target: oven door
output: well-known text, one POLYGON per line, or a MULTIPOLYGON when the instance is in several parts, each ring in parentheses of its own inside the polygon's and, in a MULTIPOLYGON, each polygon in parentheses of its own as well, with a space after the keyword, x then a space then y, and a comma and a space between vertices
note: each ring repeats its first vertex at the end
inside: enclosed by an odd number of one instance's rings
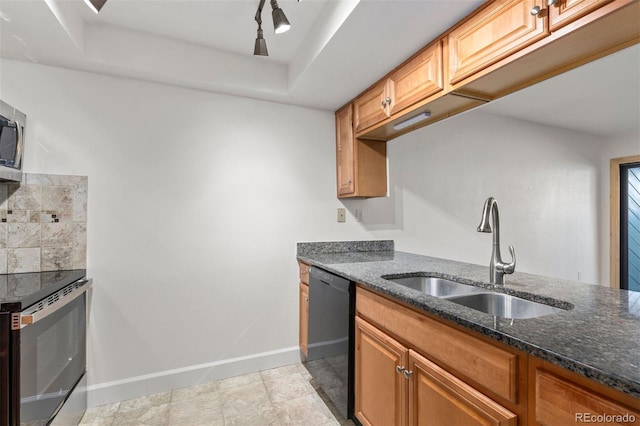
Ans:
POLYGON ((86 371, 86 349, 87 289, 90 285, 90 281, 85 280, 75 283, 76 288, 66 288, 31 307, 21 313, 20 352, 20 424, 46 425, 58 412, 86 371))

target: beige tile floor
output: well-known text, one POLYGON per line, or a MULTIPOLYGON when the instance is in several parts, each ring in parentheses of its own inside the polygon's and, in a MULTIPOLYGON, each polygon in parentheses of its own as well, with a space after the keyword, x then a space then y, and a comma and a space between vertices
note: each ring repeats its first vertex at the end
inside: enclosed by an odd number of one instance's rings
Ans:
POLYGON ((330 402, 325 402, 324 392, 314 389, 315 382, 301 363, 268 370, 144 397, 122 402, 89 409, 81 421, 80 426, 124 425, 193 426, 204 425, 219 426, 242 425, 252 426, 283 425, 317 426, 332 425, 354 425, 349 421, 344 419, 330 402))

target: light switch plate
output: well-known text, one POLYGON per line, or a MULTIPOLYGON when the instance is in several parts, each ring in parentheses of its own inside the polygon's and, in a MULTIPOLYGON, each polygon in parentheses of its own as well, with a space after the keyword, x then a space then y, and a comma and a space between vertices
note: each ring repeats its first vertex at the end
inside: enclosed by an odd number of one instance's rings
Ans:
POLYGON ((342 223, 344 223, 346 220, 346 209, 344 208, 338 208, 337 211, 337 222, 342 223))

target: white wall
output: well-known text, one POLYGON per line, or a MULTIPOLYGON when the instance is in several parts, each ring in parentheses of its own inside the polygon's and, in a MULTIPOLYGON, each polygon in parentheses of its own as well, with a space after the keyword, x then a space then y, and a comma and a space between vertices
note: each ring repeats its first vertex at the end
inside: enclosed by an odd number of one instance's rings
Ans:
POLYGON ((610 260, 609 256, 610 248, 610 205, 609 201, 610 193, 610 159, 640 155, 640 133, 636 131, 629 133, 607 137, 601 145, 600 158, 600 170, 599 177, 601 197, 602 201, 600 205, 600 235, 601 247, 600 282, 606 285, 610 283, 610 260))
MULTIPOLYGON (((140 392, 160 391, 163 386, 186 386, 181 377, 171 377, 150 387, 145 376, 272 351, 282 352, 234 370, 232 365, 213 370, 212 376, 297 360, 298 313, 296 241, 368 239, 372 236, 354 223, 336 224, 335 170, 334 121, 332 112, 321 111, 5 60, 0 63, 0 97, 29 115, 24 166, 28 172, 87 175, 89 179, 88 222, 88 272, 95 284, 90 328, 89 380, 94 386, 92 404, 131 397, 140 392)), ((185 380, 205 380, 198 376, 200 369, 185 380)))
POLYGON ((89 175, 88 269, 95 282, 90 329, 90 380, 92 405, 117 400, 292 361, 297 358, 297 266, 295 260, 295 242, 382 238, 396 239, 396 249, 488 265, 492 236, 475 232, 485 198, 496 196, 500 208, 503 253, 508 258, 507 245, 514 244, 518 257, 517 270, 576 280, 579 269, 585 282, 598 282, 599 219, 601 140, 592 136, 473 111, 404 136, 388 144, 391 197, 367 200, 336 200, 335 195, 334 113, 5 60, 0 63, 0 97, 28 114, 26 165, 27 172, 89 175), (335 208, 345 205, 353 215, 356 208, 364 209, 364 223, 357 223, 349 215, 346 224, 335 223, 335 208))
POLYGON ((499 204, 503 260, 510 260, 508 245, 514 245, 517 257, 516 270, 567 279, 580 280, 591 283, 599 282, 599 172, 600 138, 581 133, 488 114, 476 110, 402 136, 387 145, 390 168, 391 198, 349 202, 351 211, 363 207, 366 226, 381 236, 393 237, 396 242, 396 249, 480 264, 488 266, 491 254, 491 235, 476 232, 485 199, 489 196, 495 197, 499 204))

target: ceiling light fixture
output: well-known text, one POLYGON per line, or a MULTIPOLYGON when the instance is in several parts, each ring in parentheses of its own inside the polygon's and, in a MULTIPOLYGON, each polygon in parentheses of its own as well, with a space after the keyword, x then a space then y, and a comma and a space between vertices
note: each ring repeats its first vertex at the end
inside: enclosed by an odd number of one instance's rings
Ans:
MULTIPOLYGON (((266 41, 263 36, 263 31, 261 27, 262 22, 261 15, 264 4, 266 0, 260 0, 255 16, 255 20, 258 24, 257 35, 254 48, 254 55, 264 56, 268 56, 268 53, 266 45, 266 41)), ((271 0, 272 14, 275 34, 280 34, 289 30, 291 26, 282 9, 278 5, 276 0, 271 0)))
POLYGON ((272 17, 274 26, 275 33, 280 34, 285 32, 289 30, 291 26, 282 9, 278 5, 276 0, 271 0, 272 13, 272 17))
POLYGON ((431 117, 431 113, 429 112, 423 112, 419 114, 399 123, 395 124, 393 127, 394 130, 400 130, 422 121, 431 117))
POLYGON ((98 14, 106 2, 108 0, 84 0, 84 1, 91 9, 94 13, 98 14))

